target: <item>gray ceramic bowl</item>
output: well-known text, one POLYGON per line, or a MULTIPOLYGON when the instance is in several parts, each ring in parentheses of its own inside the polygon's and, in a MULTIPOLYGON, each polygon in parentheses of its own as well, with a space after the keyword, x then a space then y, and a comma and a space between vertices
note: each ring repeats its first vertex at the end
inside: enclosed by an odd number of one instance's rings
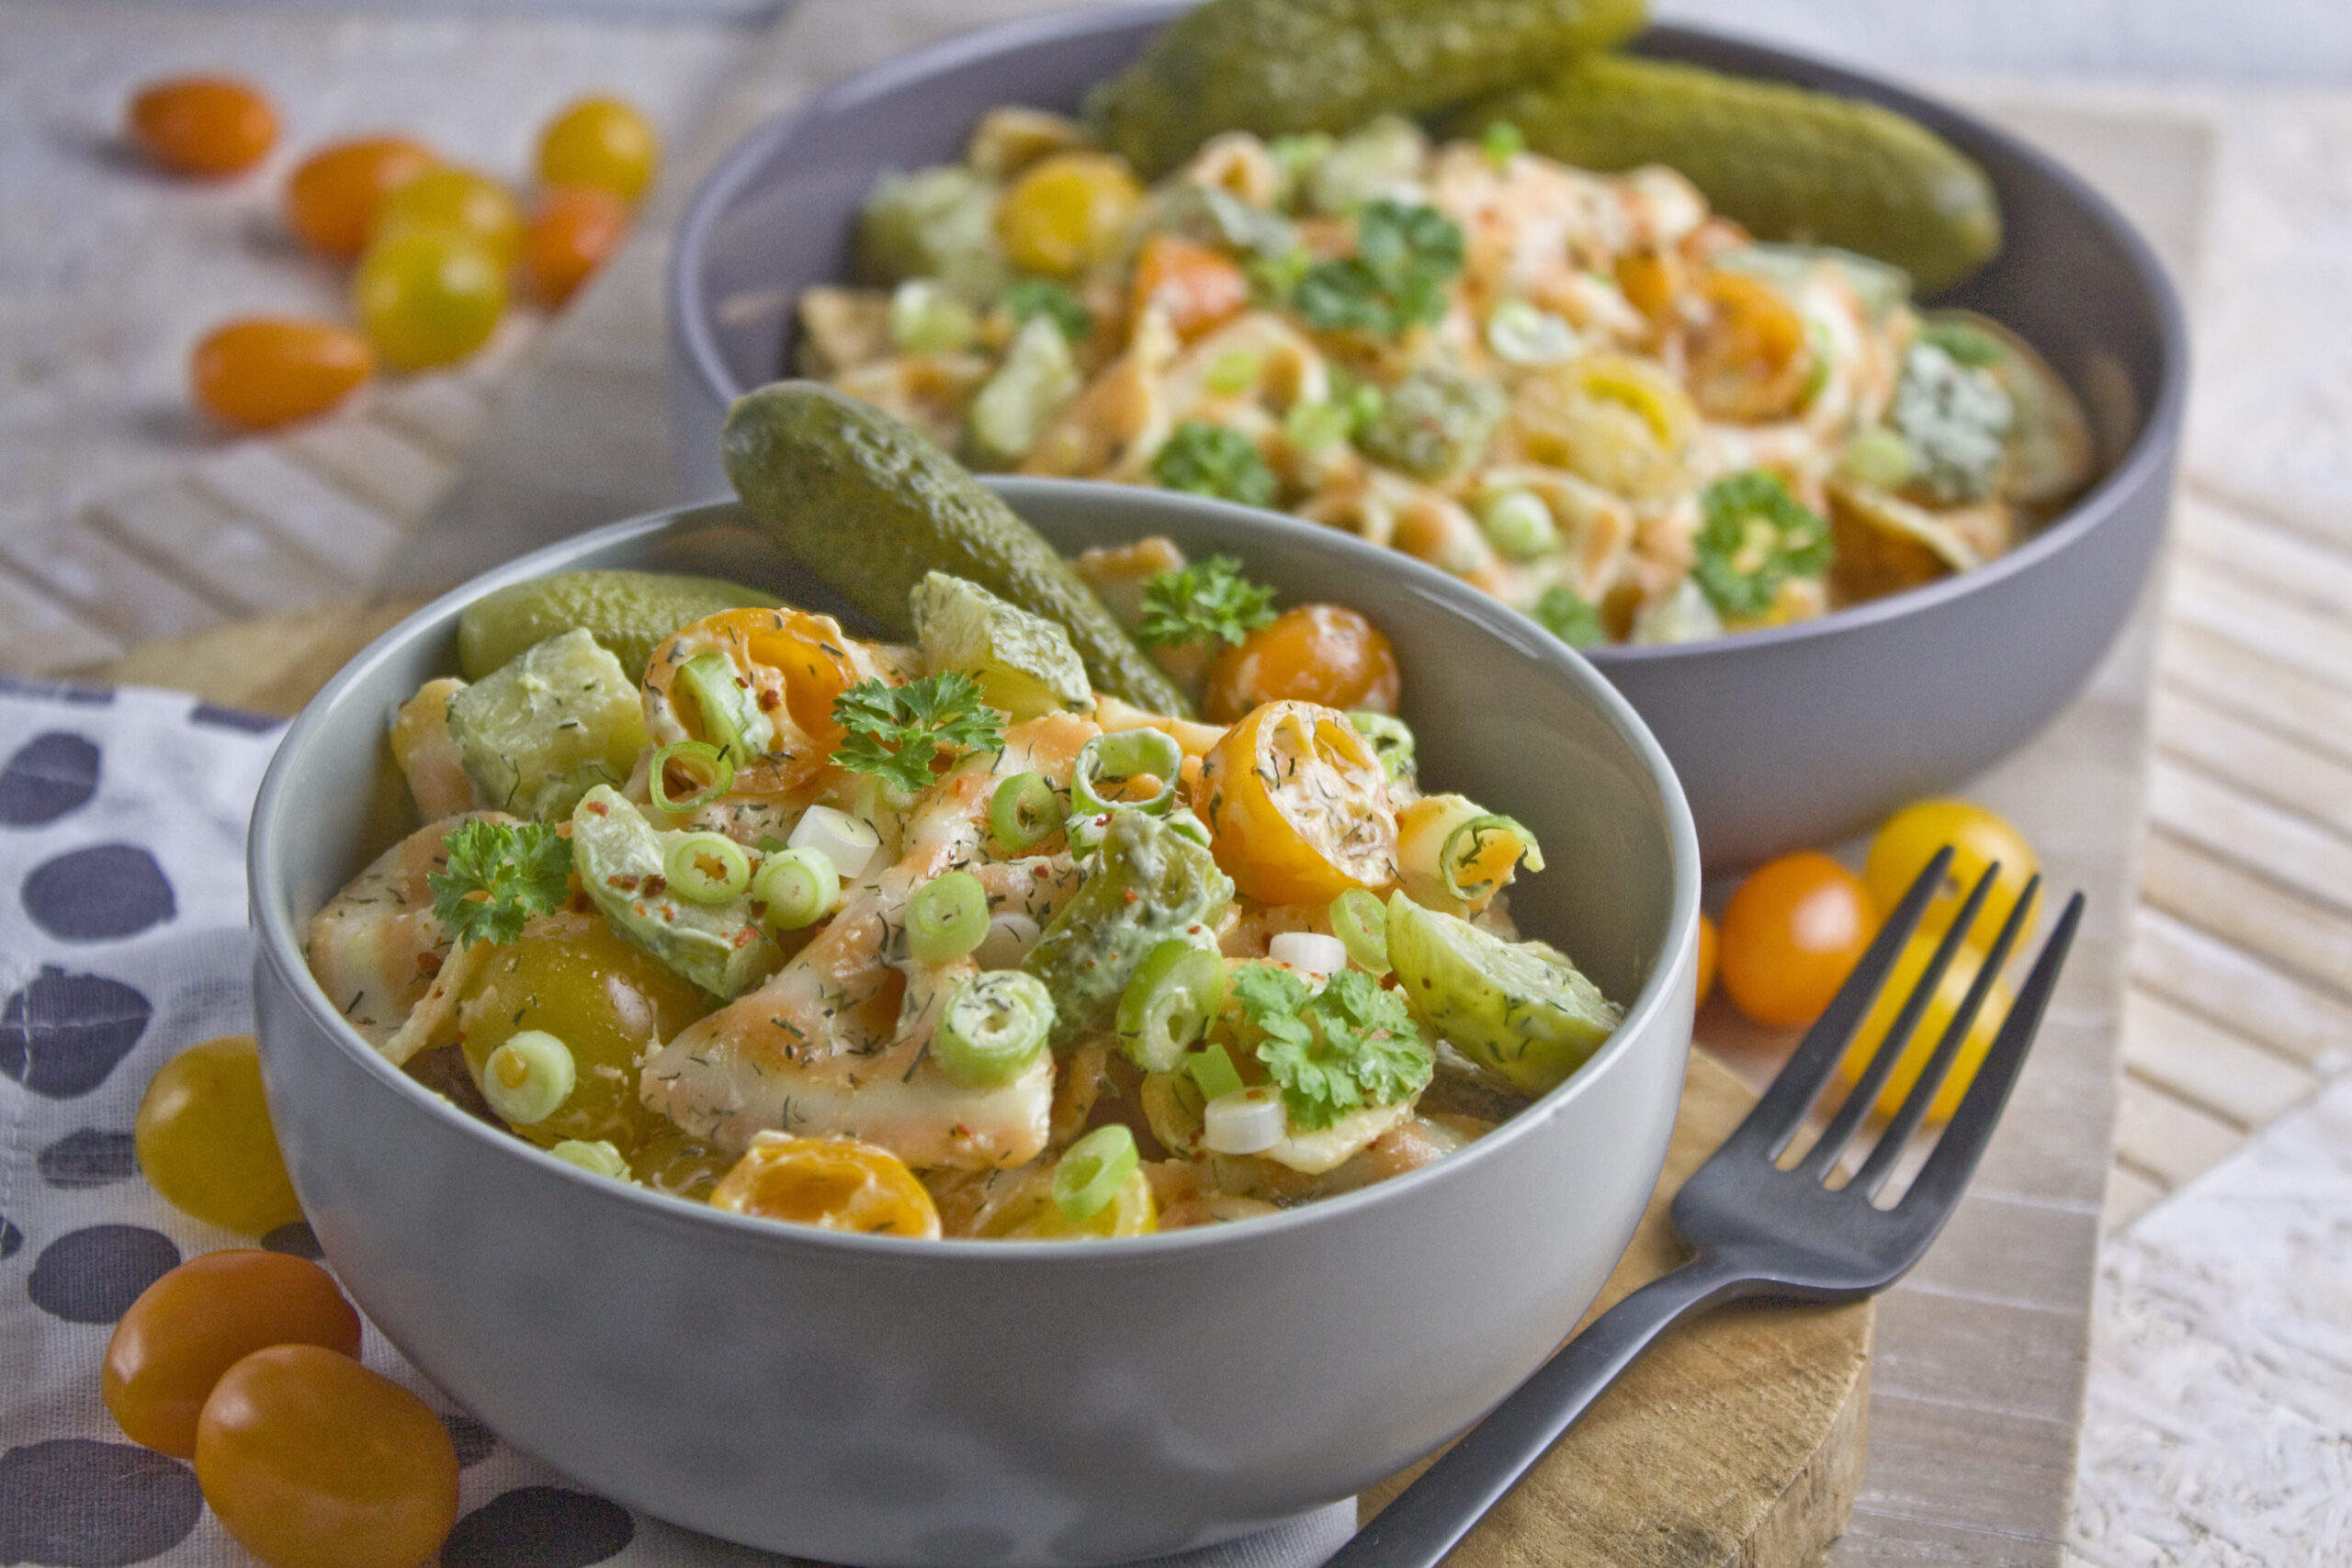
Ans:
POLYGON ((404 621, 342 671, 292 726, 261 789, 249 840, 259 1030, 273 1119, 310 1221, 343 1282, 424 1374, 510 1441, 627 1505, 718 1536, 826 1562, 867 1564, 1100 1564, 1233 1536, 1363 1488, 1463 1429, 1545 1358, 1600 1288, 1652 1190, 1676 1111, 1692 1013, 1699 874, 1694 831, 1668 764, 1632 709, 1583 660, 1454 580, 1320 528, 1154 491, 1011 482, 1001 491, 1062 549, 1165 532, 1193 551, 1230 550, 1290 598, 1334 599, 1363 608, 1395 640, 1428 777, 1520 816, 1539 834, 1552 866, 1514 896, 1522 926, 1564 946, 1629 1013, 1616 1037, 1573 1079, 1466 1152, 1407 1179, 1246 1224, 1090 1246, 917 1241, 844 1235, 744 1219, 585 1175, 425 1094, 350 1031, 301 958, 307 921, 386 838, 379 799, 387 705, 454 665, 458 612, 490 589, 565 569, 622 566, 723 573, 826 608, 829 604, 722 505, 679 511, 601 529, 502 568, 404 621))
MULTIPOLYGON (((2107 477, 2064 517, 2013 554, 1981 570, 1788 628, 1682 647, 1596 649, 1594 660, 1650 724, 1683 780, 1710 867, 1736 865, 1866 827, 1905 800, 1953 786, 2026 741, 2078 690, 2130 612, 2161 540, 2186 385, 2186 333, 2173 291, 2146 245, 2108 202, 2048 157, 1980 121, 1866 76, 1693 29, 1657 27, 1643 37, 1642 51, 1878 101, 1931 126, 1982 163, 1997 186, 2007 226, 2005 251, 1990 267, 1942 300, 1996 317, 2031 341, 2086 398, 2098 432, 2107 477)), ((673 410, 686 494, 725 493, 716 433, 731 399, 780 375, 792 304, 808 286, 845 276, 855 211, 879 173, 955 159, 978 114, 1005 102, 1072 109, 1086 85, 1119 69, 1180 6, 1125 6, 1048 15, 959 37, 866 71, 749 135, 714 171, 687 211, 672 262, 673 410)))

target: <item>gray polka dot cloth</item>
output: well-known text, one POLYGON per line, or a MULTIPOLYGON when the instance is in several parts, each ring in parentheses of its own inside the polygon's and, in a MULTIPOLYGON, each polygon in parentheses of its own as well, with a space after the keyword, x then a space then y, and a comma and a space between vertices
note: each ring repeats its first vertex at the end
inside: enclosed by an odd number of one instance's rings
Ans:
MULTIPOLYGON (((112 1325, 149 1283, 187 1257, 256 1242, 172 1210, 140 1178, 130 1134, 140 1099, 157 1066, 187 1044, 252 1028, 243 855, 246 818, 281 727, 168 693, 31 684, 0 677, 0 1562, 68 1568, 208 1568, 253 1562, 208 1513, 189 1466, 128 1443, 101 1404, 98 1369, 112 1325)), ((417 1375, 370 1326, 364 1362, 419 1393, 448 1424, 464 1470, 460 1517, 440 1556, 445 1568, 559 1568, 786 1562, 669 1527, 587 1493, 507 1446, 417 1375)), ((1162 1561, 1193 1568, 1308 1568, 1331 1553, 1353 1529, 1353 1504, 1343 1504, 1243 1541, 1162 1561)), ((296 1223, 260 1239, 260 1246, 317 1258, 309 1227, 296 1223)))

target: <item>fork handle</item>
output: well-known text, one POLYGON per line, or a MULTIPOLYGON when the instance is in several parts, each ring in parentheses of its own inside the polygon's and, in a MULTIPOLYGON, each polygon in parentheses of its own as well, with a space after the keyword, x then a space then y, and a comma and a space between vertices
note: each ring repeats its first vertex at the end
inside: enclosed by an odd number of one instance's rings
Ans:
POLYGON ((1656 1337, 1684 1315, 1765 1288, 1739 1265, 1712 1253, 1700 1256, 1628 1295, 1574 1337, 1377 1515, 1326 1563, 1324 1568, 1433 1568, 1656 1337))

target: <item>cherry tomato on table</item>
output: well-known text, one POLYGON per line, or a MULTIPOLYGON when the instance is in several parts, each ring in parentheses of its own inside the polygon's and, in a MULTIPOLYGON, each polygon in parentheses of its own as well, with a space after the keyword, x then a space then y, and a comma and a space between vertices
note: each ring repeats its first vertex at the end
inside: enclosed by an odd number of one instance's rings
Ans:
POLYGON ((1267 701, 1300 701, 1349 711, 1396 712, 1400 686, 1398 664, 1389 640, 1365 617, 1352 610, 1325 604, 1294 607, 1247 636, 1241 643, 1224 646, 1211 666, 1204 704, 1204 715, 1215 723, 1233 723, 1267 701))
MULTIPOLYGON (((1955 1018, 1982 964, 1983 953, 1963 945, 1947 969, 1873 1108, 1880 1116, 1892 1116, 1919 1077, 1951 1022, 1955 1018)), ((1889 1030, 1902 1004, 1917 983, 1940 940, 1937 934, 1916 932, 1900 953, 1886 983, 1838 1066, 1838 1077, 1849 1087, 1857 1084, 1889 1030)), ((2014 997, 2005 982, 1996 977, 1930 1106, 1927 1120, 1934 1124, 1950 1120, 1987 1052, 2014 997)))
POLYGON ((245 1355, 277 1345, 300 1342, 356 1359, 361 1344, 361 1319, 324 1269, 302 1258, 260 1250, 228 1250, 201 1255, 168 1271, 142 1292, 117 1325, 106 1353, 101 1381, 104 1401, 127 1436, 144 1446, 184 1460, 196 1454, 199 1411, 220 1378, 245 1355))
POLYGON ((504 267, 489 249, 469 236, 440 229, 413 227, 371 244, 356 275, 353 287, 354 303, 370 342, 386 362, 401 370, 415 370, 450 363, 478 349, 492 333, 508 300, 504 267))
POLYGON ((272 1568, 394 1568, 428 1562, 455 1521, 458 1505, 458 1466, 453 1442, 439 1417, 414 1394, 347 1357, 308 1344, 284 1344, 248 1354, 223 1373, 202 1409, 194 1463, 205 1500, 231 1535, 272 1568))
POLYGON ((1702 1008, 1711 995, 1717 974, 1719 953, 1719 933, 1714 921, 1702 912, 1700 918, 1697 962, 1698 967, 1695 1005, 1702 1008))
POLYGON ((284 216, 289 229, 309 249, 330 259, 349 261, 364 251, 379 203, 391 191, 435 165, 439 160, 430 148, 404 137, 381 136, 352 140, 328 146, 303 161, 289 177, 284 197, 284 216))
MULTIPOLYGON (((1939 849, 1950 844, 1955 852, 1943 888, 1925 911, 1919 931, 1939 934, 1951 924, 1965 898, 1989 866, 1998 862, 2000 871, 1966 940, 1978 950, 1987 950, 2039 867, 2032 847, 2014 827, 1993 812, 1962 799, 1935 798, 1908 805, 1890 818, 1874 837, 1865 864, 1864 880, 1880 909, 1891 911, 1939 849)), ((2035 910, 2029 907, 2024 930, 2030 931, 2035 910)))
POLYGON ((201 1221, 255 1235, 302 1217, 275 1138, 264 1093, 255 1041, 248 1035, 220 1037, 188 1046, 157 1070, 141 1099, 133 1131, 140 1168, 164 1200, 201 1221))
POLYGON ((287 318, 250 318, 227 323, 201 339, 191 356, 190 374, 193 399, 211 418, 234 430, 264 430, 308 418, 327 411, 357 389, 373 374, 374 357, 364 338, 338 323, 287 318))
POLYGON ((154 83, 138 92, 129 108, 129 128, 131 140, 151 161, 175 173, 200 177, 221 177, 243 173, 260 163, 277 141, 278 119, 266 96, 243 82, 220 77, 187 77, 154 83))
POLYGON ((631 106, 613 97, 591 96, 570 105, 545 129, 537 149, 537 172, 541 184, 550 187, 593 187, 606 191, 625 203, 634 203, 653 176, 660 161, 659 136, 649 121, 631 106))
POLYGON ((474 170, 453 165, 441 165, 425 169, 390 189, 376 206, 368 231, 370 249, 413 230, 448 231, 472 238, 489 251, 503 266, 512 266, 521 253, 525 231, 523 214, 513 195, 501 183, 474 170))
POLYGON ((1811 1023, 1826 1008, 1875 933, 1878 917, 1864 884, 1834 860, 1815 852, 1800 852, 1765 863, 1742 883, 1726 906, 1721 929, 1719 975, 1727 994, 1741 1011, 1758 1023, 1775 1027, 1801 1027, 1811 1023))
POLYGON ((609 191, 584 186, 559 188, 548 193, 532 219, 525 243, 525 265, 536 294, 549 306, 561 306, 609 257, 626 236, 629 216, 626 203, 609 191))

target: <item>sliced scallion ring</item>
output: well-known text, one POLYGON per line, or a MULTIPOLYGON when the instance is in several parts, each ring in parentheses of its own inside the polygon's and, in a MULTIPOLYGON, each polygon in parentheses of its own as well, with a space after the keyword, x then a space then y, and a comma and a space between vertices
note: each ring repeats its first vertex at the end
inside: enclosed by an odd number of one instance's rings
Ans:
POLYGON ((722 652, 708 650, 695 654, 678 666, 673 680, 673 692, 683 689, 694 698, 705 740, 730 756, 750 757, 764 750, 764 739, 771 728, 736 669, 722 652))
POLYGON ((1225 998, 1227 975, 1223 956, 1214 949, 1173 937, 1156 945, 1138 966, 1121 997, 1115 1018, 1121 1049, 1137 1067, 1148 1073, 1172 1070, 1216 1017, 1225 998))
POLYGON ((684 898, 699 905, 724 904, 747 889, 752 877, 749 856, 740 845, 718 832, 695 832, 677 840, 664 856, 663 874, 670 887, 684 898))
POLYGON ((1379 712, 1360 710, 1347 713, 1350 725, 1369 741, 1388 782, 1395 783, 1413 773, 1417 763, 1417 744, 1411 729, 1398 717, 1379 712))
POLYGON ((1074 770, 1071 794, 1074 807, 1083 812, 1101 813, 1121 806, 1155 816, 1165 816, 1171 807, 1183 758, 1175 738, 1158 728, 1143 728, 1100 735, 1089 740, 1080 753, 1074 770), (1104 796, 1096 787, 1098 781, 1125 781, 1147 773, 1160 782, 1158 795, 1147 801, 1114 801, 1104 796))
POLYGON ((1209 829, 1194 812, 1189 809, 1172 811, 1167 819, 1169 827, 1177 833, 1204 847, 1208 847, 1212 841, 1209 829))
POLYGON ((967 871, 956 870, 936 876, 916 890, 908 904, 905 919, 910 955, 920 964, 933 964, 951 962, 970 953, 988 934, 990 915, 987 894, 978 878, 967 871))
POLYGON ((655 751, 650 765, 649 789, 652 802, 662 811, 674 815, 685 813, 725 795, 733 783, 734 766, 727 752, 707 741, 684 741, 667 745, 655 751))
POLYGON ((1112 1123, 1095 1129, 1071 1145, 1059 1160, 1053 1178, 1053 1197, 1065 1218, 1074 1224, 1083 1224, 1109 1204, 1139 1165, 1139 1154, 1133 1134, 1125 1124, 1112 1123))
POLYGON ((1025 772, 1007 777, 995 790, 989 807, 989 830, 998 842, 1013 854, 1024 853, 1051 837, 1060 828, 1061 806, 1050 784, 1038 773, 1025 772))
POLYGON ((1185 1057, 1184 1066, 1205 1100, 1213 1100, 1243 1089, 1245 1085, 1225 1046, 1212 1044, 1185 1057))
POLYGON ((1376 896, 1363 888, 1349 888, 1336 897, 1330 905, 1329 917, 1334 932, 1354 964, 1375 976, 1386 975, 1392 966, 1387 953, 1385 906, 1376 896))
POLYGON ((543 1031, 526 1030, 515 1032, 491 1052, 483 1066, 481 1083, 483 1096, 493 1111, 512 1126, 534 1126, 555 1113, 570 1096, 576 1083, 576 1065, 570 1048, 558 1037, 543 1031))
POLYGON ((1531 872, 1540 872, 1544 866, 1539 845, 1532 832, 1510 817, 1485 813, 1460 823, 1447 835, 1437 859, 1441 876, 1447 893, 1467 904, 1492 894, 1512 863, 1523 862, 1531 872), (1466 886, 1459 880, 1461 872, 1476 867, 1486 856, 1491 840, 1506 834, 1516 846, 1516 852, 1492 874, 1466 886))
POLYGON ((1260 1154, 1282 1141, 1287 1127, 1286 1111, 1280 1093, 1270 1084, 1238 1089, 1208 1100, 1203 1111, 1203 1145, 1213 1153, 1241 1156, 1260 1154))
POLYGON ((764 908, 761 917, 766 925, 776 931, 798 931, 831 914, 840 903, 841 879, 832 861, 820 851, 784 849, 769 856, 752 883, 752 898, 764 908))
POLYGON ((971 976, 959 986, 944 1008, 933 1037, 933 1049, 950 1077, 965 1087, 980 1089, 1002 1086, 1022 1075, 1044 1048, 1056 1011, 1044 983, 1020 970, 996 970, 971 976))
POLYGON ((589 1172, 615 1180, 628 1181, 632 1179, 630 1168, 616 1146, 608 1141, 564 1140, 548 1150, 554 1157, 589 1172))

